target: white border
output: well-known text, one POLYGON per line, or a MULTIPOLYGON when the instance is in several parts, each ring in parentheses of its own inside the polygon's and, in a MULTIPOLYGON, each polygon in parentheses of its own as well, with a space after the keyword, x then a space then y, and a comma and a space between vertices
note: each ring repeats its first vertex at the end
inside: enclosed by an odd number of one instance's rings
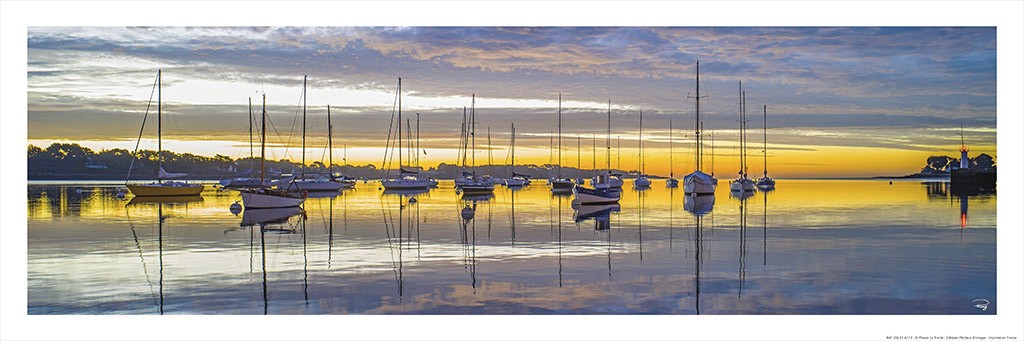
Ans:
POLYGON ((2 259, 0 290, 0 339, 87 339, 120 340, 149 338, 170 339, 433 339, 437 340, 494 339, 773 339, 781 340, 852 339, 884 340, 886 336, 1021 336, 1024 247, 1022 229, 1022 135, 1024 55, 1024 3, 1019 1, 865 2, 773 2, 765 1, 677 2, 345 2, 95 2, 0 2, 2 45, 0 88, 2 146, 2 226, 0 232, 2 259), (275 316, 271 317, 221 316, 26 316, 26 204, 24 188, 26 176, 26 28, 32 26, 169 25, 260 26, 264 25, 319 26, 758 26, 997 26, 998 150, 1000 200, 998 204, 998 316, 275 316))

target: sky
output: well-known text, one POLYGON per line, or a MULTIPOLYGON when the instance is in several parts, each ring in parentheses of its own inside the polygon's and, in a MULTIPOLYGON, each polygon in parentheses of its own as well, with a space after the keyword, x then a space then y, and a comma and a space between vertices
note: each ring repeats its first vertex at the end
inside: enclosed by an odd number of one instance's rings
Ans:
MULTIPOLYGON (((734 177, 739 169, 739 82, 746 94, 749 173, 760 176, 765 163, 774 177, 848 177, 909 174, 920 170, 930 155, 958 156, 961 123, 971 157, 984 152, 996 158, 996 31, 994 27, 263 27, 28 27, 28 144, 44 147, 54 142, 77 143, 95 149, 134 148, 160 68, 165 150, 210 155, 249 156, 249 99, 258 114, 265 94, 269 119, 268 158, 300 160, 303 79, 306 75, 307 163, 326 160, 326 106, 331 105, 335 163, 381 164, 396 100, 398 78, 402 77, 402 114, 414 130, 419 113, 421 164, 455 163, 464 107, 475 105, 477 117, 477 164, 507 163, 511 125, 516 124, 516 164, 557 162, 558 99, 561 94, 562 165, 606 168, 607 111, 611 102, 611 167, 630 170, 641 168, 648 174, 680 177, 694 169, 696 66, 700 60, 700 113, 706 136, 714 136, 714 155, 708 138, 704 164, 722 178, 734 177), (639 165, 640 110, 643 114, 644 164, 639 165), (767 162, 761 150, 767 134, 767 162)), ((156 149, 154 122, 150 116, 139 148, 156 149)))

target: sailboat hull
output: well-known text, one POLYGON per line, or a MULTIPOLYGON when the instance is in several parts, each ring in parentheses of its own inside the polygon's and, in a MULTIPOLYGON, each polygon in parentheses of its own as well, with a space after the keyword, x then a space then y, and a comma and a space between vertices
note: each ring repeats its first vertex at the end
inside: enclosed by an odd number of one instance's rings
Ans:
POLYGON ((572 180, 568 179, 551 179, 550 182, 552 190, 557 191, 571 191, 575 185, 572 180))
POLYGON ((677 188, 678 186, 678 181, 679 180, 670 178, 666 180, 666 187, 669 188, 677 188))
POLYGON ((226 188, 250 188, 259 187, 261 182, 259 178, 233 178, 231 179, 223 179, 219 181, 221 185, 226 188))
POLYGON ((311 180, 299 180, 294 182, 295 186, 300 190, 311 191, 337 191, 343 188, 344 185, 340 182, 329 181, 311 180))
POLYGON ((644 177, 640 177, 634 180, 634 187, 637 188, 646 188, 650 186, 651 182, 648 178, 644 177))
POLYGON ((489 183, 479 182, 474 182, 465 184, 460 187, 463 193, 489 193, 494 191, 494 185, 489 183))
POLYGON ((621 193, 622 192, 608 188, 600 189, 594 189, 577 186, 573 188, 573 190, 576 201, 580 204, 586 205, 603 204, 607 204, 618 203, 621 193))
POLYGON ((730 183, 730 191, 753 191, 755 188, 755 184, 753 180, 748 179, 744 178, 745 179, 738 179, 730 183))
POLYGON ((172 184, 164 183, 142 184, 131 184, 127 185, 128 189, 136 196, 198 196, 203 190, 204 186, 199 184, 188 184, 176 182, 172 184))
POLYGON ((382 181, 382 186, 386 189, 392 190, 415 189, 425 189, 430 187, 430 182, 426 180, 410 179, 387 179, 382 181))
POLYGON ((695 172, 688 175, 684 178, 684 193, 689 194, 714 194, 718 184, 718 180, 708 174, 700 172, 695 172))
POLYGON ((278 208, 293 207, 301 205, 305 200, 305 195, 300 196, 284 194, 279 191, 260 190, 242 191, 241 193, 242 201, 245 208, 250 209, 278 208))
POLYGON ((775 180, 771 178, 765 178, 759 179, 756 185, 757 188, 763 190, 774 189, 775 187, 775 180))

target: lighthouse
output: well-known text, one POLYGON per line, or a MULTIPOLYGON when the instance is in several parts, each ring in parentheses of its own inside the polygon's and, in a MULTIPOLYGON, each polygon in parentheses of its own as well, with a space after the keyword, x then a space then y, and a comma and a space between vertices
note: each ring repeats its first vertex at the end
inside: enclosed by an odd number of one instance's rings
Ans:
POLYGON ((969 167, 968 149, 964 143, 963 130, 963 126, 961 123, 961 130, 960 134, 961 140, 961 146, 960 151, 961 153, 959 169, 968 169, 969 167))
POLYGON ((961 169, 965 169, 969 168, 968 150, 967 147, 962 145, 961 149, 960 150, 961 154, 960 161, 960 167, 961 169))

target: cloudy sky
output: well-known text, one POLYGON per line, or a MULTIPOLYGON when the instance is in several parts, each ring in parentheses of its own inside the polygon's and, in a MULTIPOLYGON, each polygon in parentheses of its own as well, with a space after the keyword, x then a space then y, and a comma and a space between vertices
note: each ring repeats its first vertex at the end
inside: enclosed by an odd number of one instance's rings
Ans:
MULTIPOLYGON (((612 111, 612 166, 636 170, 641 109, 647 173, 663 175, 692 171, 696 62, 700 59, 701 115, 705 129, 715 135, 715 172, 728 179, 738 170, 739 81, 743 83, 748 110, 751 174, 762 172, 763 111, 767 105, 768 169, 777 177, 901 175, 919 171, 928 155, 954 155, 960 144, 960 124, 972 156, 982 152, 996 156, 996 29, 991 27, 857 28, 434 27, 28 27, 28 143, 43 146, 58 141, 79 143, 95 149, 134 148, 158 70, 163 70, 164 148, 206 155, 248 156, 248 102, 251 97, 258 113, 262 94, 266 94, 271 158, 299 159, 303 75, 307 76, 308 161, 326 159, 326 105, 331 105, 337 161, 347 152, 349 163, 380 165, 395 102, 398 78, 403 78, 402 111, 415 128, 415 113, 420 113, 422 164, 455 163, 463 109, 476 95, 478 163, 488 159, 486 130, 490 128, 493 163, 505 163, 512 122, 517 130, 517 163, 551 162, 550 140, 557 129, 558 97, 561 93, 563 164, 575 166, 578 150, 584 166, 604 167, 608 100, 612 111), (673 164, 669 162, 670 119, 672 127, 673 164)), ((141 148, 155 149, 155 130, 149 121, 141 148)))

